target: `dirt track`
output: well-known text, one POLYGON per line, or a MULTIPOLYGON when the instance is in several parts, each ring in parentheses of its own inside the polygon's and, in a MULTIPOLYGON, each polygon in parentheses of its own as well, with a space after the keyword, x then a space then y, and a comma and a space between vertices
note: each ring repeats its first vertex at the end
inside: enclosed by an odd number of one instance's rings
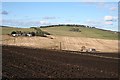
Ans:
POLYGON ((3 72, 2 70, 3 77, 12 78, 117 78, 118 76, 118 60, 110 59, 100 58, 89 56, 82 55, 78 54, 72 54, 68 52, 56 51, 40 49, 26 48, 10 46, 3 46, 3 52, 2 56, 3 60, 3 72))

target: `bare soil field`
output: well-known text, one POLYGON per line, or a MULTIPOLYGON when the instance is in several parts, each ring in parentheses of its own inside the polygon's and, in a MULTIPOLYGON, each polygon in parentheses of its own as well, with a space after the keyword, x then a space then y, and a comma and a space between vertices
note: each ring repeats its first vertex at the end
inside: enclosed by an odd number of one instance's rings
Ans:
POLYGON ((60 49, 60 43, 61 41, 61 46, 62 50, 80 51, 80 50, 82 46, 86 46, 86 48, 94 48, 98 51, 103 52, 118 52, 118 48, 119 50, 118 45, 119 41, 117 40, 112 40, 100 39, 90 38, 76 37, 72 37, 60 36, 56 36, 42 37, 13 37, 6 35, 2 35, 2 41, 3 39, 2 43, 6 45, 12 45, 21 46, 25 46, 37 48, 55 49, 60 49), (54 39, 50 39, 50 37, 51 37, 54 39))
POLYGON ((14 79, 15 80, 21 78, 59 78, 108 78, 105 80, 113 79, 117 80, 119 75, 118 72, 118 60, 112 59, 99 58, 85 55, 76 54, 72 54, 68 52, 59 51, 43 49, 36 48, 36 49, 24 47, 10 46, 1 46, 3 47, 2 52, 2 60, 3 62, 2 67, 2 72, 3 78, 8 78, 12 80, 14 79))

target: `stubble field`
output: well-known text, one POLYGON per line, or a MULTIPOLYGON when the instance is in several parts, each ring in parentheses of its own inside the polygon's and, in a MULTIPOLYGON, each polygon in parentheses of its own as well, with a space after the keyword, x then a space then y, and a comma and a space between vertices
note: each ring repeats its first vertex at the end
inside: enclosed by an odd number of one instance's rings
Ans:
POLYGON ((97 51, 102 52, 118 52, 119 49, 118 46, 119 41, 117 40, 111 40, 99 39, 91 38, 75 37, 59 36, 50 36, 54 38, 52 39, 51 39, 48 37, 13 37, 6 35, 2 35, 2 40, 4 41, 2 41, 4 45, 12 45, 21 46, 25 46, 37 48, 55 49, 58 49, 56 50, 60 49, 60 42, 61 44, 61 49, 64 50, 79 51, 80 51, 80 50, 82 46, 86 46, 86 48, 95 48, 97 51))

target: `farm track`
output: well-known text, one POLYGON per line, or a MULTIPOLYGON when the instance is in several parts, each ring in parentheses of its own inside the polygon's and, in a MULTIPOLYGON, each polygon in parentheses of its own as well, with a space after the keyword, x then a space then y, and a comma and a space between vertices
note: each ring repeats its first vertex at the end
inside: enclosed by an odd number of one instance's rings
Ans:
MULTIPOLYGON (((2 46, 2 62, 3 60, 2 68, 3 66, 2 71, 3 77, 12 78, 117 78, 118 76, 118 60, 113 59, 109 59, 101 58, 90 56, 78 54, 74 54, 68 51, 57 51, 41 49, 29 48, 25 47, 7 46, 2 46)), ((113 56, 111 52, 110 56, 116 57, 114 55, 113 56)), ((107 56, 106 54, 105 56, 107 56)))

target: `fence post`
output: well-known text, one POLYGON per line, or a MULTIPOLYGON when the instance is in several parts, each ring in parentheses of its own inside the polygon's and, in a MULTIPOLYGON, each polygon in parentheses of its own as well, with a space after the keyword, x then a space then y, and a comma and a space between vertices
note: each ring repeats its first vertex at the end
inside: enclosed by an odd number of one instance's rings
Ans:
POLYGON ((61 41, 60 43, 60 50, 62 50, 61 41))
POLYGON ((14 39, 14 45, 15 43, 15 37, 14 39))
POLYGON ((8 44, 8 40, 6 40, 6 44, 8 44))

